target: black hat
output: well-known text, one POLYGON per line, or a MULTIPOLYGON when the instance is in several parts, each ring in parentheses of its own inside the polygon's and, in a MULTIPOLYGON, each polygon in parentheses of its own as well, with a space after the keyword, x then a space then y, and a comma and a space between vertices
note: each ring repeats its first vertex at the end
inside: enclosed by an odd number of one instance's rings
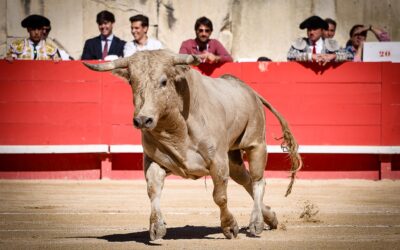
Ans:
POLYGON ((39 15, 31 15, 22 20, 21 25, 24 28, 40 28, 44 26, 50 26, 50 20, 43 16, 39 15))
POLYGON ((299 28, 302 29, 316 29, 321 28, 327 30, 328 28, 328 23, 318 16, 311 16, 303 21, 300 25, 299 28))

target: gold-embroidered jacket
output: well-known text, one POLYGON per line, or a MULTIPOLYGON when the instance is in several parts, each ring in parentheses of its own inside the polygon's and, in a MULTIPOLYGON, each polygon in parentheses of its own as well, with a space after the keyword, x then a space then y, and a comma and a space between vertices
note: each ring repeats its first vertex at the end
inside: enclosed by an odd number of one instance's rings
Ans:
POLYGON ((34 47, 32 42, 27 38, 23 39, 19 39, 15 40, 11 43, 9 48, 7 52, 7 57, 12 57, 19 60, 49 60, 58 59, 59 57, 57 53, 57 47, 50 43, 46 43, 43 39, 38 43, 36 47, 36 59, 34 53, 34 47))

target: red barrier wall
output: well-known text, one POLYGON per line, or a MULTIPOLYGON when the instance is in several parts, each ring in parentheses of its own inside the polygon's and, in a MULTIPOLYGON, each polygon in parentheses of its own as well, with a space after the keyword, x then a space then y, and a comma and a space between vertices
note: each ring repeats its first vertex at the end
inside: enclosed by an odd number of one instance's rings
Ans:
MULTIPOLYGON (((203 73, 216 77, 226 73, 233 74, 243 80, 273 104, 287 119, 300 145, 338 145, 393 146, 400 145, 400 64, 386 63, 345 63, 326 67, 288 62, 284 63, 231 63, 215 68, 199 68, 203 73)), ((1 61, 0 67, 0 145, 42 145, 131 144, 140 145, 140 132, 132 127, 133 110, 131 89, 129 85, 109 73, 101 73, 90 71, 79 62, 40 62, 18 61, 11 63, 1 61)), ((70 178, 95 179, 103 177, 114 178, 129 178, 142 177, 142 173, 135 170, 141 170, 141 154, 128 154, 120 153, 107 155, 84 154, 30 154, 26 155, 0 154, 0 178, 70 178)), ((353 154, 303 154, 305 166, 299 177, 308 178, 316 177, 327 178, 344 177, 378 179, 382 175, 397 176, 400 164, 399 157, 395 155, 384 157, 378 154, 363 155, 353 154), (382 171, 382 162, 389 163, 389 172, 382 171)), ((284 170, 289 168, 284 154, 270 154, 267 166, 267 176, 288 176, 284 170)), ((267 141, 271 146, 280 144, 272 138, 281 136, 278 122, 271 114, 267 112, 267 141)))

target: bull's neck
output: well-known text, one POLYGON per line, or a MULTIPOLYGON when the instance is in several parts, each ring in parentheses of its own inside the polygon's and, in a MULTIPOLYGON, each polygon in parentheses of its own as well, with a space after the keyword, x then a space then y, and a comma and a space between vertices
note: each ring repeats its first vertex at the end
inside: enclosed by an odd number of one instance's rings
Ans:
POLYGON ((181 144, 185 141, 187 134, 187 127, 186 123, 184 119, 178 110, 171 110, 171 112, 167 112, 167 114, 161 117, 156 126, 150 133, 155 137, 162 142, 170 143, 176 145, 181 144))

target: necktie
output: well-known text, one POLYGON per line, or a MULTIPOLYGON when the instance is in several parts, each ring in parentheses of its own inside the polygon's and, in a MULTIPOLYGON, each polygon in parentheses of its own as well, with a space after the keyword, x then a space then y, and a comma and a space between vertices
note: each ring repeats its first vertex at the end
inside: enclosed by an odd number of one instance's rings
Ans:
POLYGON ((34 56, 33 60, 36 60, 37 58, 37 49, 36 48, 37 44, 33 44, 33 50, 34 48, 33 52, 34 56))
POLYGON ((105 39, 105 44, 103 50, 102 57, 103 61, 104 59, 108 54, 108 41, 109 40, 105 39))
MULTIPOLYGON (((313 55, 317 54, 317 48, 315 47, 317 47, 315 43, 316 42, 312 42, 313 50, 313 55)), ((314 60, 313 59, 313 61, 314 61, 314 60)))
POLYGON ((313 48, 312 53, 315 54, 316 54, 316 44, 317 43, 313 42, 313 48))

